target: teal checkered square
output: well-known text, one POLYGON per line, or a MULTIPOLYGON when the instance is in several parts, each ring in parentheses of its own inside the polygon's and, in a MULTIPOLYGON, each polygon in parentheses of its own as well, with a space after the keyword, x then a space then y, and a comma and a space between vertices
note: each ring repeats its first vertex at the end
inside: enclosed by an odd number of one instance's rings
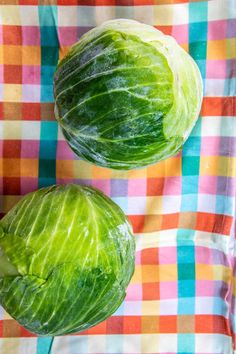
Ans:
POLYGON ((56 165, 55 159, 53 162, 52 159, 41 159, 40 162, 40 177, 48 178, 52 178, 54 181, 53 185, 55 183, 56 165))
POLYGON ((51 46, 53 47, 58 46, 58 36, 56 27, 52 26, 54 27, 46 26, 44 26, 40 28, 41 42, 42 45, 47 46, 51 46))
POLYGON ((201 141, 200 137, 196 137, 190 136, 185 143, 183 147, 182 154, 182 156, 199 156, 200 147, 201 141))
POLYGON ((182 263, 178 264, 178 279, 181 280, 190 280, 195 279, 195 267, 194 263, 182 263))
POLYGON ((42 140, 40 146, 40 158, 45 159, 49 159, 53 160, 55 159, 56 151, 57 141, 55 140, 47 141, 49 140, 42 140))
POLYGON ((194 263, 195 259, 194 246, 190 245, 178 245, 178 262, 179 264, 194 263))
POLYGON ((189 176, 198 175, 199 173, 199 167, 200 157, 198 156, 183 156, 182 159, 182 172, 183 176, 189 176))
POLYGON ((56 66, 56 65, 58 61, 58 50, 54 49, 56 48, 52 46, 42 46, 41 49, 41 58, 42 66, 56 66))
MULTIPOLYGON (((194 297, 195 295, 195 288, 196 284, 195 282, 195 278, 191 279, 182 279, 178 281, 178 294, 179 298, 194 297)), ((192 308, 192 311, 194 311, 194 308, 192 308)), ((186 312, 186 307, 185 310, 186 312)))
POLYGON ((51 85, 41 85, 41 94, 40 99, 41 97, 41 102, 47 103, 46 102, 50 103, 54 101, 53 90, 53 86, 51 85))
POLYGON ((41 70, 41 84, 44 85, 48 85, 53 86, 52 84, 53 80, 53 76, 55 71, 55 66, 43 66, 41 70))
POLYGON ((206 59, 207 46, 207 42, 205 41, 200 41, 196 42, 193 42, 189 43, 189 51, 192 57, 197 60, 206 59))
POLYGON ((41 140, 50 140, 48 141, 55 140, 56 142, 57 138, 58 126, 56 121, 42 121, 41 124, 41 140))
POLYGON ((191 38, 191 42, 197 42, 204 41, 207 37, 207 22, 195 22, 189 24, 189 37, 191 38))

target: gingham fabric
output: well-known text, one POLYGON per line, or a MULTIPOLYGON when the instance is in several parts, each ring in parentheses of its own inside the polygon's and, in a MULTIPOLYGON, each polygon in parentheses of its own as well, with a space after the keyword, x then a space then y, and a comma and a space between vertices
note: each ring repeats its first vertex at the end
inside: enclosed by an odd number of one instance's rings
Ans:
POLYGON ((50 352, 54 354, 137 354, 142 353, 157 354, 235 354, 235 296, 236 292, 234 267, 235 243, 236 139, 236 44, 236 2, 224 0, 201 1, 171 0, 2 0, 0 8, 0 158, 1 214, 5 213, 26 193, 51 184, 72 182, 92 185, 100 189, 118 203, 132 222, 137 242, 136 269, 124 302, 114 315, 106 321, 78 335, 50 338, 38 338, 24 329, 0 309, 0 354, 46 354, 50 352), (181 46, 190 53, 199 66, 204 82, 204 98, 200 117, 181 154, 148 168, 126 172, 114 171, 94 166, 78 159, 67 145, 54 118, 52 78, 58 60, 79 37, 91 28, 105 20, 122 17, 136 19, 156 27, 167 34, 173 35, 181 46))

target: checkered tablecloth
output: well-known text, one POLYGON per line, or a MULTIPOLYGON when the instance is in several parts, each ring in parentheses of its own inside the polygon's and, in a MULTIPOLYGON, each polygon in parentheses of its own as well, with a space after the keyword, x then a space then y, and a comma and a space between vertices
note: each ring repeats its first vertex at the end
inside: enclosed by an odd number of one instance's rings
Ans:
POLYGON ((21 327, 1 309, 0 314, 0 354, 47 354, 51 350, 52 354, 155 354, 232 354, 233 350, 236 323, 235 316, 235 298, 236 290, 234 274, 235 238, 236 146, 236 42, 236 0, 189 1, 182 0, 1 0, 0 5, 0 186, 1 190, 0 211, 3 216, 25 193, 56 183, 81 183, 96 186, 118 203, 132 222, 137 242, 136 269, 124 302, 114 315, 106 321, 78 335, 53 338, 38 338, 21 327), (96 25, 113 18, 131 18, 153 25, 167 34, 173 35, 181 46, 196 60, 204 80, 204 97, 201 115, 191 135, 180 154, 165 161, 144 169, 125 172, 114 171, 94 166, 78 159, 68 147, 56 123, 53 112, 52 76, 58 60, 81 35, 96 25))

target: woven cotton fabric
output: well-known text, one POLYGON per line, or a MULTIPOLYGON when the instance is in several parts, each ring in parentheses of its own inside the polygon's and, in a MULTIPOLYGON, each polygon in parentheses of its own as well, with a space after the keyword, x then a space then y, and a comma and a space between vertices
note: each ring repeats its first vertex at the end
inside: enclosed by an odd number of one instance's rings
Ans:
POLYGON ((3 216, 24 194, 52 184, 75 183, 89 184, 100 189, 120 206, 128 216, 133 226, 137 243, 136 268, 124 302, 112 317, 87 331, 71 336, 51 338, 38 338, 24 329, 5 312, 0 309, 0 354, 7 354, 83 354, 227 354, 236 353, 235 338, 236 324, 235 311, 235 210, 236 176, 236 4, 234 0, 189 1, 184 0, 10 0, 0 2, 0 211, 3 216), (83 33, 106 20, 116 18, 130 18, 152 25, 167 34, 174 36, 180 45, 194 58, 200 69, 204 84, 204 98, 200 117, 181 153, 151 167, 127 172, 114 171, 92 165, 77 158, 67 145, 54 118, 53 87, 53 74, 58 60, 64 56, 70 46, 80 38, 83 33))

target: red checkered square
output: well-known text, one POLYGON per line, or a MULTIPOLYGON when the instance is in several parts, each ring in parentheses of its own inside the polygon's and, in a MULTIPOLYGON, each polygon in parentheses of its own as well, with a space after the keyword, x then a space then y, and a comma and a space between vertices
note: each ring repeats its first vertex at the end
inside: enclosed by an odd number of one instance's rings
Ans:
POLYGON ((123 318, 123 325, 124 333, 127 334, 139 334, 141 331, 142 324, 141 323, 141 317, 139 316, 126 316, 124 317, 123 318))
POLYGON ((160 298, 160 292, 159 283, 144 283, 142 284, 143 294, 143 300, 159 300, 160 298))
POLYGON ((4 25, 3 28, 3 43, 9 45, 21 45, 22 43, 22 27, 20 26, 4 25))
POLYGON ((106 322, 107 322, 107 334, 122 334, 123 332, 123 317, 119 316, 113 316, 109 318, 108 318, 106 322))
POLYGON ((164 178, 148 178, 147 181, 147 196, 158 196, 163 195, 165 180, 164 178))
POLYGON ((5 65, 4 68, 4 82, 7 84, 21 84, 22 82, 22 67, 19 65, 5 65))
POLYGON ((18 177, 3 177, 3 194, 6 195, 20 195, 21 193, 20 182, 20 178, 18 177))
POLYGON ((40 104, 38 103, 23 103, 22 106, 22 116, 23 120, 39 121, 41 119, 41 115, 40 104))
POLYGON ((158 249, 156 248, 148 248, 150 249, 145 249, 141 251, 141 262, 143 265, 147 265, 158 264, 158 249))
POLYGON ((19 140, 5 140, 3 146, 3 158, 18 158, 20 157, 21 149, 21 141, 19 140))

